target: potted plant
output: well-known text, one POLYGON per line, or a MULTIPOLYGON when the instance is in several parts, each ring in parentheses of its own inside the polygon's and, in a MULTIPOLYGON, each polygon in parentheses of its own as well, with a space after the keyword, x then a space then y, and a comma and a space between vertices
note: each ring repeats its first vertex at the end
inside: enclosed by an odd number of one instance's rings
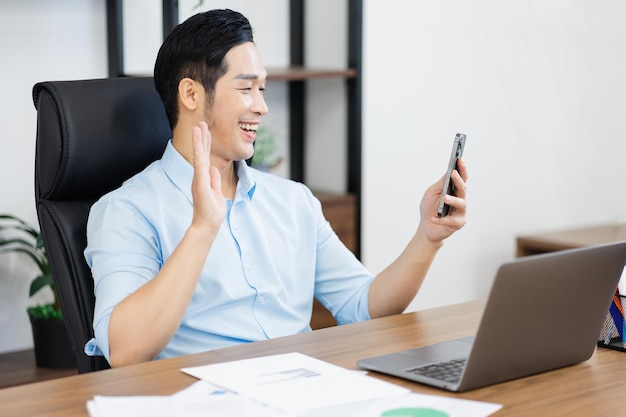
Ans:
POLYGON ((39 273, 30 284, 29 298, 45 288, 50 288, 54 300, 50 303, 27 307, 27 311, 31 324, 37 366, 53 368, 67 368, 76 366, 68 336, 66 331, 54 281, 52 275, 41 233, 32 226, 18 217, 6 214, 0 214, 0 254, 14 253, 26 255, 39 269, 39 273))
POLYGON ((251 166, 263 171, 267 171, 279 165, 282 160, 281 156, 278 153, 278 145, 274 133, 268 128, 264 126, 259 126, 254 143, 254 153, 251 159, 251 166))

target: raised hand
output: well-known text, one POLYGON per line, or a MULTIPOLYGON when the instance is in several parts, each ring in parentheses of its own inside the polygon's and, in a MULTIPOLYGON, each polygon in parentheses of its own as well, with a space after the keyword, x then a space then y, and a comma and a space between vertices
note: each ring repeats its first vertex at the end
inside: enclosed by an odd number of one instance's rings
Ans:
POLYGON ((193 217, 192 224, 201 227, 209 227, 216 231, 221 225, 224 219, 226 211, 226 199, 222 193, 221 180, 221 175, 218 169, 211 166, 210 160, 211 140, 211 135, 206 122, 200 122, 199 125, 194 127, 192 132, 193 138, 193 161, 194 175, 192 183, 193 211, 193 217))

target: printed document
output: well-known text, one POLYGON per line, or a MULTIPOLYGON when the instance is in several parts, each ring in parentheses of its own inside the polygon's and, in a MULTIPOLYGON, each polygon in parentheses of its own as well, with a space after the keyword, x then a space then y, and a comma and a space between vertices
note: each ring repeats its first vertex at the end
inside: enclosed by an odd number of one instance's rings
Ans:
POLYGON ((359 372, 346 369, 299 353, 289 353, 181 369, 185 373, 254 399, 260 402, 287 412, 300 414, 311 410, 399 395, 410 391, 406 388, 371 377, 359 372))

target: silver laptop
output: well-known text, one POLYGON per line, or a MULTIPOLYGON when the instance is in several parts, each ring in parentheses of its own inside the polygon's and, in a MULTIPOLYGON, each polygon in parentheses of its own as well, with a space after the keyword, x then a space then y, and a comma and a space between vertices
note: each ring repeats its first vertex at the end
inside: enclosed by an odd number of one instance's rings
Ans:
POLYGON ((365 359, 357 361, 362 368, 392 375, 452 391, 465 391, 578 363, 589 359, 593 353, 603 324, 626 262, 626 241, 610 244, 594 246, 520 258, 502 265, 497 272, 478 330, 474 336, 365 359))

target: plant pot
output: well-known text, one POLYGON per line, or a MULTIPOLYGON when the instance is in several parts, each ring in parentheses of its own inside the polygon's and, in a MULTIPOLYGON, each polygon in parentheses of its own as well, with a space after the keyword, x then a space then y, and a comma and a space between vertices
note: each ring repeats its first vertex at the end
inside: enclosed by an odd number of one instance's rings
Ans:
POLYGON ((71 345, 63 320, 35 318, 29 316, 32 330, 34 345, 36 363, 38 367, 51 368, 75 368, 76 364, 71 345))

